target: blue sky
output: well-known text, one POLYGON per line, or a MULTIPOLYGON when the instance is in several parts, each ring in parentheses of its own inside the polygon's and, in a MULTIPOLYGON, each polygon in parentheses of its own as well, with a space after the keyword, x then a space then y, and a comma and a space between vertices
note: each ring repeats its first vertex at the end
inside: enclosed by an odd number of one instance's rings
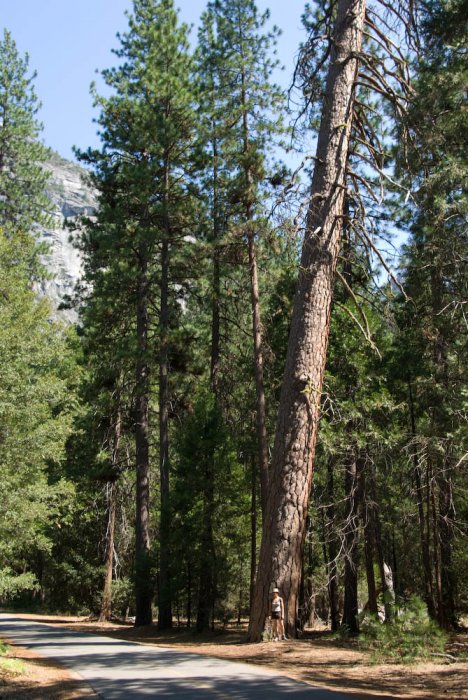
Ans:
MULTIPOLYGON (((97 145, 96 126, 91 120, 96 116, 89 93, 89 84, 97 78, 96 71, 110 66, 116 59, 110 51, 118 46, 116 33, 126 31, 126 21, 124 12, 133 6, 130 0, 12 0, 3 0, 0 19, 1 35, 5 27, 11 31, 21 54, 29 52, 31 68, 37 70, 36 91, 43 106, 38 116, 44 124, 43 141, 65 157, 72 158, 72 145, 82 148, 97 145)), ((300 19, 306 0, 256 0, 260 11, 269 8, 271 12, 271 22, 281 27, 283 32, 278 45, 278 55, 286 70, 275 79, 287 88, 291 79, 297 49, 304 36, 300 19)), ((205 0, 179 0, 180 16, 185 22, 195 25, 206 4, 205 0)))

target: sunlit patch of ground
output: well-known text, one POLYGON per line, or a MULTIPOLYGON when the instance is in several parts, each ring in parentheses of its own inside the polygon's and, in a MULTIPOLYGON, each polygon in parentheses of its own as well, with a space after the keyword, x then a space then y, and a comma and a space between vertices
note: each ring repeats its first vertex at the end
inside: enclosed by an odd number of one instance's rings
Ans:
POLYGON ((75 700, 81 698, 97 698, 91 689, 86 687, 83 681, 74 674, 29 650, 11 645, 5 658, 14 660, 13 671, 9 671, 0 667, 0 700, 75 700))

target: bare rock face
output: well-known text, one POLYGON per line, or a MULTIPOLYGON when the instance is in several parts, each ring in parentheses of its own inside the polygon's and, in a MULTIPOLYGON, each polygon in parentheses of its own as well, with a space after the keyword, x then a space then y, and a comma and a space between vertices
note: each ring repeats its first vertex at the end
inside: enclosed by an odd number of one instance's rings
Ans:
POLYGON ((72 322, 76 321, 76 311, 59 309, 67 295, 72 295, 76 282, 80 279, 82 269, 80 255, 71 240, 71 233, 65 224, 81 216, 92 216, 97 206, 96 192, 85 181, 86 173, 80 166, 53 153, 50 160, 45 164, 45 169, 51 173, 47 191, 53 206, 51 228, 39 228, 39 240, 45 242, 49 248, 48 254, 44 256, 44 264, 53 277, 41 283, 40 292, 50 299, 55 313, 60 317, 72 322))

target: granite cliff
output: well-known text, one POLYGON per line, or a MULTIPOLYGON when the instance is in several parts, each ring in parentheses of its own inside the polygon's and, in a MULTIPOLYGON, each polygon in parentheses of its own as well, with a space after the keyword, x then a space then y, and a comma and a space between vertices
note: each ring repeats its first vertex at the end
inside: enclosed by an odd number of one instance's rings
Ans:
POLYGON ((41 283, 40 292, 48 297, 59 316, 70 321, 76 320, 76 315, 74 311, 58 309, 65 297, 73 292, 74 286, 81 274, 81 263, 80 256, 70 239, 70 232, 65 223, 83 215, 92 215, 96 208, 97 202, 96 193, 84 180, 85 172, 80 166, 53 153, 45 166, 50 175, 47 193, 52 203, 52 226, 39 228, 39 239, 48 244, 49 252, 44 258, 45 265, 54 278, 41 283))

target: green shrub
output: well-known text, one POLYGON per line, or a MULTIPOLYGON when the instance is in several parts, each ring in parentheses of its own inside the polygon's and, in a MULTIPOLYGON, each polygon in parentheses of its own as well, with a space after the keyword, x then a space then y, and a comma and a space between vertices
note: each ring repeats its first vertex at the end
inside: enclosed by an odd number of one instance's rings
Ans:
POLYGON ((7 568, 0 569, 0 601, 4 602, 8 602, 20 593, 24 591, 33 591, 38 589, 38 585, 35 576, 31 573, 27 573, 17 574, 7 567, 7 568))
POLYGON ((342 642, 347 641, 351 638, 351 634, 349 626, 346 624, 341 624, 336 631, 332 636, 332 639, 335 639, 342 642))
POLYGON ((134 598, 134 593, 133 582, 128 578, 120 578, 112 581, 112 612, 116 615, 123 617, 125 617, 127 613, 132 610, 134 598))
POLYGON ((390 661, 404 663, 427 659, 436 654, 443 653, 447 637, 434 621, 429 618, 425 603, 415 595, 402 607, 396 610, 396 617, 391 623, 382 624, 376 616, 366 616, 362 621, 361 626, 362 634, 359 641, 360 648, 372 651, 372 660, 377 663, 383 661, 390 661))

